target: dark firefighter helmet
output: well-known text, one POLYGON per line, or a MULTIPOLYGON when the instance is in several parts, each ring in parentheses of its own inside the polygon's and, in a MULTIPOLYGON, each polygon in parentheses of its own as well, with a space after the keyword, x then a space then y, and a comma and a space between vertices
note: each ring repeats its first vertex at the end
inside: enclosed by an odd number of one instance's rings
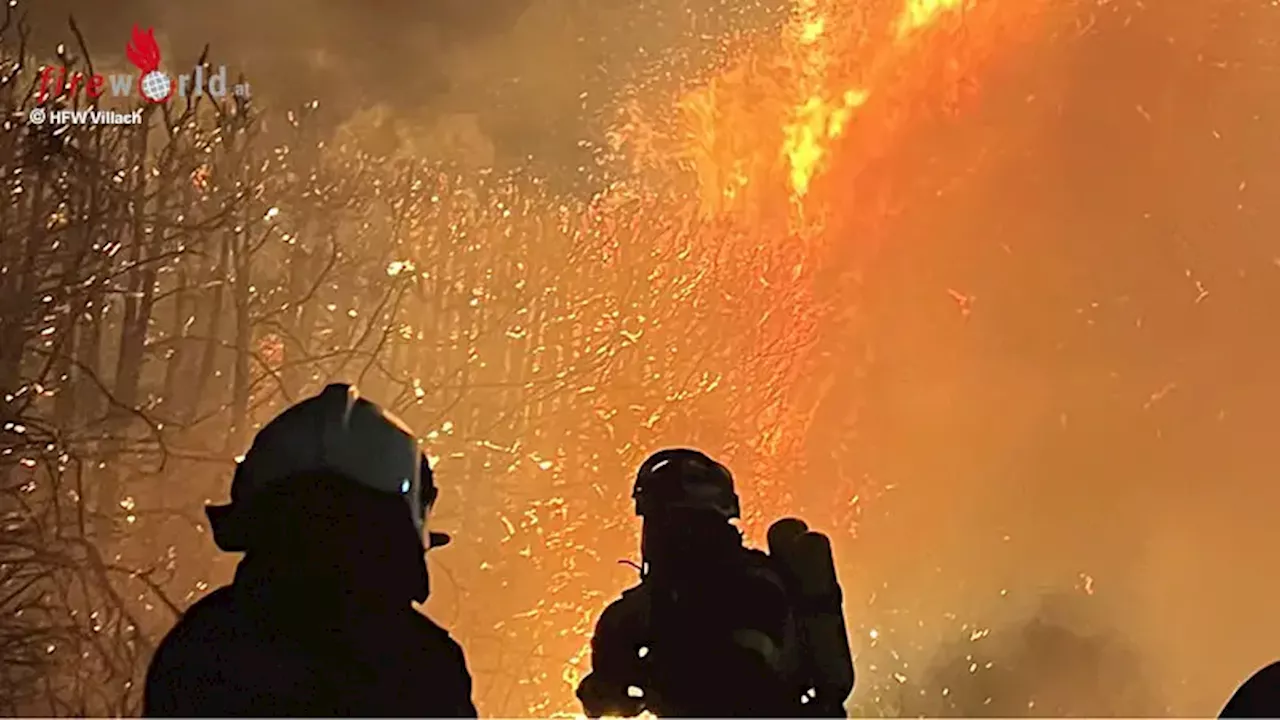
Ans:
POLYGON ((681 448, 661 450, 650 457, 639 468, 632 495, 638 516, 645 517, 669 509, 700 510, 719 514, 727 520, 740 517, 740 507, 732 475, 729 470, 700 451, 681 448))
MULTIPOLYGON (((411 516, 420 533, 424 529, 438 493, 430 466, 413 432, 400 420, 363 396, 351 385, 331 384, 318 394, 288 408, 258 431, 248 452, 238 461, 231 488, 231 503, 206 508, 218 545, 228 551, 244 551, 245 539, 256 523, 271 521, 257 513, 258 500, 267 490, 289 490, 288 485, 305 483, 308 475, 333 474, 379 492, 402 496, 409 505, 411 516)), ((449 543, 447 534, 431 532, 425 542, 429 548, 449 543)))

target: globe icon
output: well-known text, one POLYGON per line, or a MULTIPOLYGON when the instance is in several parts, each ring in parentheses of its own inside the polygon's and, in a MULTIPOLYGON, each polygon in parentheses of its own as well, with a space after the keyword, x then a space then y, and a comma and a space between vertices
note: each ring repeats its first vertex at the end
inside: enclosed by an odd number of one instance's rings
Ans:
POLYGON ((141 78, 139 85, 141 93, 145 99, 151 102, 161 102, 167 100, 172 92, 172 80, 165 74, 158 71, 151 71, 141 78))

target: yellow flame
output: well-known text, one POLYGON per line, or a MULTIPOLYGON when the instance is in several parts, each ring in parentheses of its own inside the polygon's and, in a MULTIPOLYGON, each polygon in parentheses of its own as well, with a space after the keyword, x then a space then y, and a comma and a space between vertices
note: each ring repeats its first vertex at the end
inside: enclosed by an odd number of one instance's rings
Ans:
POLYGON ((824 8, 819 6, 819 0, 796 0, 790 36, 792 54, 797 74, 797 91, 801 99, 792 110, 783 130, 782 152, 788 161, 791 190, 797 199, 805 196, 826 152, 825 143, 843 130, 848 118, 836 119, 835 115, 851 109, 847 106, 841 107, 829 100, 830 40, 828 29, 829 18, 824 8))
POLYGON ((839 103, 826 102, 821 96, 812 96, 802 105, 796 109, 795 120, 785 128, 784 151, 790 163, 790 179, 793 191, 801 198, 808 193, 812 181, 826 153, 825 143, 842 135, 855 110, 866 102, 868 95, 866 90, 846 90, 839 103))
POLYGON ((962 9, 965 0, 907 0, 897 24, 897 36, 901 38, 933 23, 943 14, 962 9))
POLYGON ((826 22, 824 18, 819 17, 802 21, 799 39, 801 44, 809 45, 816 43, 824 32, 826 22))
MULTIPOLYGON (((844 132, 855 110, 867 102, 868 92, 862 89, 848 89, 837 100, 833 100, 827 89, 831 85, 830 71, 832 51, 828 30, 829 19, 817 0, 796 0, 792 37, 801 72, 800 81, 803 100, 794 107, 791 119, 784 127, 783 153, 788 160, 790 185, 795 198, 803 198, 808 194, 814 178, 821 168, 830 143, 844 132)), ((906 0, 896 23, 896 32, 899 39, 934 23, 946 13, 963 10, 967 0, 906 0)))

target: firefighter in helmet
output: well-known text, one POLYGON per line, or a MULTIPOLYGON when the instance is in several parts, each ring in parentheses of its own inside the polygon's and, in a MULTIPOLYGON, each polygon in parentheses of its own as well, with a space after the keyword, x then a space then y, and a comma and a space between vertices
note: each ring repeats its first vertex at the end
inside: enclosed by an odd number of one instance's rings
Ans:
MULTIPOLYGON (((819 692, 815 685, 813 648, 805 642, 806 613, 800 572, 770 555, 746 547, 734 522, 742 513, 729 469, 697 450, 673 449, 659 452, 641 464, 633 491, 636 513, 642 520, 640 582, 603 611, 592 639, 592 672, 582 680, 577 693, 588 717, 634 716, 646 711, 660 717, 753 717, 844 716, 842 704, 852 687, 852 660, 848 660, 848 689, 819 692)), ((789 551, 804 545, 797 539, 814 533, 785 520, 792 532, 772 533, 789 551)), ((848 658, 847 633, 837 640, 848 658)))
POLYGON ((147 673, 143 714, 154 717, 383 716, 477 717, 471 698, 471 680, 461 648, 446 631, 418 611, 430 592, 425 552, 448 542, 449 536, 426 529, 437 494, 432 472, 415 436, 405 425, 347 385, 336 384, 291 407, 262 428, 234 472, 230 504, 206 508, 215 542, 223 551, 244 553, 231 584, 216 590, 191 606, 160 644, 147 673))

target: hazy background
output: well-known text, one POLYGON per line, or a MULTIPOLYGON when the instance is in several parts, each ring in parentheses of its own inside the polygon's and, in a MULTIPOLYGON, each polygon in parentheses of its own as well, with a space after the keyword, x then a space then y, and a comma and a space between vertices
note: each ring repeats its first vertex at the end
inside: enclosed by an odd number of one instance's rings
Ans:
MULTIPOLYGON (((862 696, 893 686, 933 713, 948 679, 969 674, 971 645, 949 646, 960 622, 993 628, 988 655, 1015 672, 990 681, 997 704, 969 706, 971 714, 1044 713, 1054 701, 1077 712, 1214 714, 1243 676, 1280 654, 1280 619, 1276 615, 1277 409, 1280 405, 1280 234, 1279 64, 1280 12, 1260 2, 1180 0, 1125 14, 1100 5, 1090 31, 1067 21, 1038 49, 985 80, 990 89, 978 111, 955 125, 922 129, 899 161, 919 170, 919 183, 866 276, 866 308, 857 342, 876 358, 866 378, 847 377, 833 392, 834 417, 857 404, 864 473, 892 489, 868 508, 857 541, 842 541, 852 617, 865 618, 855 644, 871 658, 868 628, 893 628, 909 668, 861 665, 862 696), (1068 598, 1069 610, 1041 610, 1041 591, 1068 598), (965 314, 949 290, 973 298, 965 314), (1036 708, 1008 699, 1048 697, 1036 708)), ((595 99, 665 52, 701 53, 726 26, 769 23, 770 9, 728 3, 724 17, 700 27, 711 0, 573 2, 566 0, 407 2, 228 2, 217 4, 41 0, 28 6, 43 32, 74 8, 93 48, 122 47, 132 23, 152 24, 179 56, 193 58, 207 40, 219 62, 244 69, 257 89, 291 103, 318 93, 338 117, 371 104, 385 104, 425 128, 468 127, 476 158, 511 164, 533 154, 549 173, 571 178, 590 155, 579 142, 593 137, 595 99)), ((820 495, 821 478, 798 480, 820 495)), ((829 448, 814 444, 817 468, 829 448)), ((844 327, 826 335, 840 346, 844 327)))
MULTIPOLYGON (((984 80, 991 91, 978 114, 944 131, 922 133, 915 163, 923 180, 868 279, 875 367, 865 384, 867 472, 897 486, 868 517, 854 551, 869 583, 890 582, 878 602, 909 608, 933 624, 947 611, 992 623, 1035 606, 1026 596, 1048 586, 1070 592, 1105 631, 1106 660, 1085 671, 1103 687, 1117 675, 1143 676, 1161 705, 1178 714, 1215 714, 1238 682, 1280 654, 1275 560, 1280 531, 1276 526, 1280 340, 1274 313, 1280 306, 1280 156, 1277 10, 1258 2, 1162 2, 1132 16, 1099 8, 1091 31, 1077 36, 1070 25, 1028 59, 984 80), (972 297, 968 316, 947 291, 972 297)), ((1126 713, 1127 701, 1091 703, 1079 697, 1078 712, 1126 713)), ((1039 658, 1047 677, 1061 651, 1039 658)))
POLYGON ((205 44, 211 44, 213 62, 246 74, 255 93, 275 104, 296 105, 320 97, 326 121, 337 124, 362 109, 389 108, 394 119, 412 122, 418 142, 452 159, 476 165, 522 165, 530 158, 552 169, 554 180, 569 181, 591 166, 592 150, 583 142, 600 140, 599 112, 625 83, 658 81, 673 69, 702 67, 729 31, 762 26, 779 17, 780 0, 746 3, 718 0, 378 0, 368 1, 287 0, 201 3, 142 0, 102 3, 89 0, 41 0, 24 4, 38 32, 36 39, 50 46, 66 38, 66 17, 73 12, 94 54, 121 56, 133 24, 154 27, 168 67, 183 67, 195 61, 205 44))

